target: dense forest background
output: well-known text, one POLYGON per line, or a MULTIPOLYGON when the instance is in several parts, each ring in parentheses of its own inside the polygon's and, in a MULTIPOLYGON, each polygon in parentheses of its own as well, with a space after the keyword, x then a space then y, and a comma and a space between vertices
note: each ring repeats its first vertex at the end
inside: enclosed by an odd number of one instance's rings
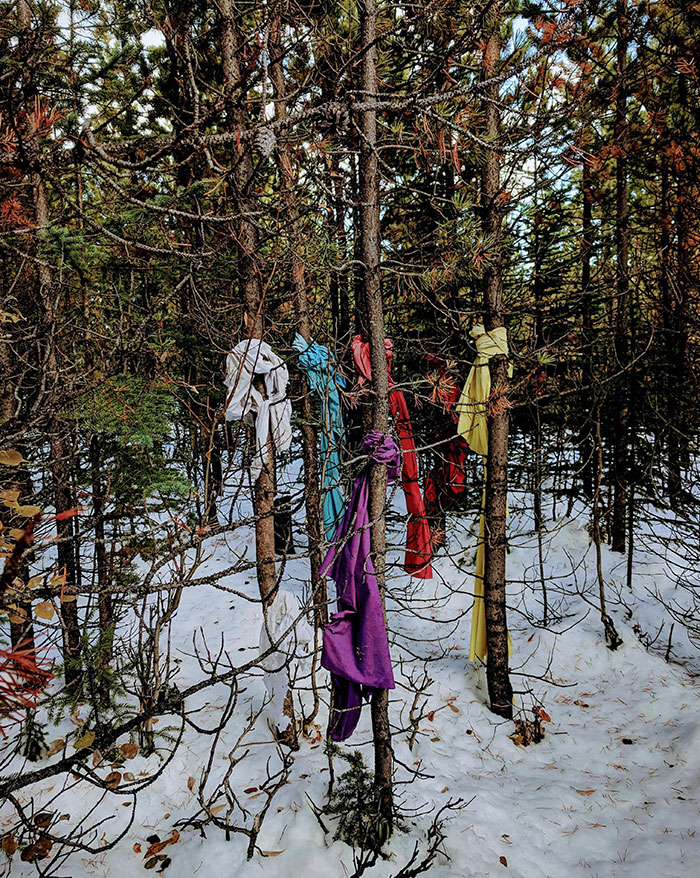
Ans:
MULTIPOLYGON (((428 511, 436 579, 445 582, 446 563, 471 571, 484 479, 480 455, 456 450, 455 402, 475 358, 473 325, 508 329, 509 356, 492 360, 486 502, 487 702, 523 745, 541 739, 546 712, 536 687, 557 664, 511 678, 528 646, 517 637, 509 666, 506 626, 562 631, 574 624, 573 594, 598 621, 603 650, 616 651, 630 635, 665 661, 693 662, 700 632, 700 508, 697 490, 700 246, 700 4, 683 0, 599 0, 394 3, 313 0, 126 2, 16 0, 0 10, 0 342, 2 670, 4 853, 55 875, 76 851, 100 852, 123 837, 86 817, 61 823, 61 805, 34 807, 31 791, 53 779, 136 800, 198 726, 202 692, 227 692, 206 743, 213 755, 232 715, 252 730, 263 708, 246 715, 238 696, 290 630, 278 628, 259 657, 236 653, 242 617, 234 610, 214 640, 198 633, 197 607, 221 595, 263 617, 291 577, 298 577, 295 649, 307 635, 311 669, 288 680, 286 732, 274 731, 280 767, 267 768, 262 813, 238 805, 246 776, 243 740, 225 777, 203 759, 188 826, 245 836, 246 853, 258 856, 262 821, 292 769, 292 752, 325 733, 329 693, 317 661, 320 639, 335 599, 319 570, 328 542, 323 523, 322 409, 294 345, 295 336, 327 346, 344 379, 342 482, 348 489, 359 470, 361 437, 371 428, 391 432, 383 340, 392 340, 391 378, 406 396, 417 450, 419 484, 437 491, 428 511), (224 418, 226 357, 238 341, 263 338, 289 367, 294 441, 254 481, 248 471, 254 440, 250 426, 224 418), (546 567, 551 541, 568 515, 583 523, 594 553, 558 578, 546 567), (654 600, 653 625, 626 625, 640 556, 665 564, 673 588, 637 585, 654 600), (527 565, 510 567, 505 512, 507 489, 512 521, 527 513, 531 541, 527 565), (183 681, 171 635, 176 623, 187 628, 186 644, 197 671, 183 681), (373 381, 358 380, 351 346, 356 334, 370 345, 373 381), (128 777, 127 760, 157 752, 163 765, 147 778, 128 777), (458 489, 448 480, 455 458, 463 475, 458 489), (222 563, 204 563, 215 545, 222 563), (162 735, 157 720, 177 719, 162 735)), ((404 767, 392 762, 391 735, 418 735, 432 683, 419 648, 400 626, 407 615, 425 620, 435 606, 401 570, 407 513, 377 463, 372 470, 372 547, 393 646, 406 666, 407 717, 373 697, 374 774, 355 761, 320 822, 338 818, 355 850, 355 875, 381 863, 381 845, 402 823, 391 790, 404 767), (357 812, 353 794, 373 803, 352 835, 342 815, 357 812)), ((445 836, 439 810, 425 836, 425 850, 396 875, 413 875, 437 865, 445 836)), ((472 600, 434 627, 469 625, 472 600)), ((170 866, 159 837, 149 848, 159 870, 170 866)))

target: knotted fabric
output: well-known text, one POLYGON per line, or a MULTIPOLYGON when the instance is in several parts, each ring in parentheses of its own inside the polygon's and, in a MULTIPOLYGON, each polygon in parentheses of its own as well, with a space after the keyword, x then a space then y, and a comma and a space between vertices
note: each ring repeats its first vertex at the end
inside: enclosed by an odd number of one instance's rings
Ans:
POLYGON ((227 357, 227 369, 224 383, 228 390, 225 413, 226 420, 238 420, 255 427, 256 439, 256 449, 250 463, 251 478, 256 481, 265 465, 267 457, 268 437, 272 436, 276 452, 285 450, 291 445, 291 404, 287 398, 288 371, 282 360, 273 352, 268 344, 259 339, 252 338, 240 341, 227 357), (263 376, 265 395, 253 386, 254 375, 263 376))
POLYGON ((343 496, 340 489, 341 475, 341 451, 344 433, 339 389, 345 386, 345 379, 337 371, 336 365, 328 349, 312 340, 308 344, 301 335, 297 334, 293 342, 293 347, 300 352, 297 362, 299 367, 305 374, 310 387, 319 397, 321 404, 321 415, 322 427, 319 439, 322 469, 323 501, 323 518, 326 537, 332 539, 343 512, 343 496))
POLYGON ((487 403, 491 387, 490 373, 488 364, 491 357, 501 354, 508 356, 507 330, 503 327, 499 327, 487 333, 482 323, 474 326, 470 333, 476 344, 477 356, 470 370, 457 406, 458 420, 457 432, 465 439, 474 452, 485 457, 488 452, 487 403))
MULTIPOLYGON (((402 474, 402 486, 409 515, 404 566, 406 571, 417 577, 427 579, 432 579, 430 531, 426 515, 425 508, 418 481, 418 470, 413 433, 404 394, 396 387, 390 372, 393 355, 393 343, 387 338, 385 344, 389 389, 389 402, 397 434, 399 439, 403 461, 402 474)), ((357 334, 352 341, 353 355, 359 383, 371 382, 372 376, 369 349, 369 344, 362 341, 361 336, 357 334)))
MULTIPOLYGON (((487 333, 483 324, 477 324, 469 333, 476 343, 477 356, 469 373, 457 406, 457 412, 459 416, 457 430, 473 451, 482 456, 484 464, 484 487, 481 504, 478 541, 476 557, 474 595, 469 656, 469 661, 486 660, 487 652, 486 622, 484 592, 485 544, 486 459, 488 452, 487 408, 491 387, 489 360, 494 356, 501 354, 507 357, 509 353, 506 328, 501 326, 487 333)), ((509 652, 511 648, 510 634, 508 635, 509 652)))
POLYGON ((337 586, 338 609, 323 632, 322 666, 331 672, 333 695, 333 708, 330 720, 330 737, 336 741, 345 740, 352 734, 359 720, 363 700, 368 700, 374 691, 395 688, 385 620, 375 572, 371 557, 369 505, 369 482, 372 460, 387 466, 387 481, 396 480, 400 467, 400 452, 394 440, 378 431, 372 431, 363 439, 362 452, 372 456, 354 483, 349 504, 336 533, 335 539, 322 564, 320 572, 331 576, 337 586))

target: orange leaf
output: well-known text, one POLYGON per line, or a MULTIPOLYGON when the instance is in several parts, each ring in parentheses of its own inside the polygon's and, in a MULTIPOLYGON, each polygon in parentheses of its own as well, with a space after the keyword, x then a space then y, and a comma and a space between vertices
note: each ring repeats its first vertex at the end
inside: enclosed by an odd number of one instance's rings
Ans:
POLYGON ((152 843, 143 857, 147 859, 158 854, 168 845, 178 843, 180 835, 178 830, 174 829, 170 838, 163 841, 152 843))
POLYGON ((76 516, 82 511, 82 507, 78 506, 71 509, 65 510, 59 513, 54 516, 54 520, 59 521, 65 520, 76 516))

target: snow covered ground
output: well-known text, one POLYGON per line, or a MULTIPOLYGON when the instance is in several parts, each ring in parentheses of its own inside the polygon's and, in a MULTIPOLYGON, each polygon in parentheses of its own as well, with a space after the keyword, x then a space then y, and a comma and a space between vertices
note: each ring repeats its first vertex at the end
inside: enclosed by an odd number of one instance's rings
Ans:
MULTIPOLYGON (((469 617, 459 618, 471 606, 473 541, 469 516, 451 521, 448 554, 437 557, 433 581, 411 580, 400 571, 401 551, 391 551, 389 615, 399 684, 390 701, 398 781, 405 782, 397 791, 407 830, 396 832, 385 848, 389 857, 364 874, 393 877, 408 861, 417 841, 422 845, 436 808, 460 798, 461 808, 446 814, 444 845, 429 874, 454 878, 605 876, 689 878, 700 874, 700 684, 696 653, 677 626, 668 663, 664 658, 667 638, 647 649, 638 638, 656 631, 665 616, 651 592, 672 593, 676 587, 664 562, 640 551, 631 592, 626 588, 624 562, 603 547, 603 563, 613 618, 625 644, 614 653, 606 648, 596 604, 595 554, 582 511, 549 524, 544 559, 550 606, 561 618, 547 631, 531 622, 541 617, 536 542, 523 496, 511 500, 509 570, 515 704, 541 704, 551 719, 542 742, 523 748, 510 739, 514 727, 488 711, 483 673, 468 664, 469 617), (431 680, 426 707, 411 749, 408 715, 413 696, 405 687, 408 673, 420 675, 424 667, 431 680)), ((247 837, 235 834, 228 841, 218 828, 179 828, 179 839, 163 850, 171 859, 165 874, 173 878, 220 875, 343 878, 354 873, 352 850, 344 843, 324 833, 309 803, 325 804, 329 767, 319 735, 302 739, 287 782, 274 797, 257 842, 268 855, 246 860, 247 837)), ((196 791, 212 740, 187 728, 176 754, 155 783, 137 794, 134 824, 114 848, 102 854, 73 853, 56 874, 67 877, 141 875, 151 835, 168 840, 177 824, 198 812, 196 791)), ((211 647, 223 633, 230 654, 246 662, 258 653, 260 606, 214 588, 185 588, 172 632, 171 649, 179 664, 180 689, 202 677, 193 655, 192 634, 200 628, 211 647)), ((45 791, 22 791, 20 802, 48 803, 66 783, 59 805, 73 824, 80 815, 111 818, 96 833, 112 839, 131 813, 131 796, 103 795, 70 779, 53 779, 45 791)), ((245 739, 249 755, 234 767, 234 786, 253 815, 266 800, 260 792, 267 764, 273 773, 280 765, 264 711, 245 739)), ((236 709, 215 749, 210 777, 220 779, 231 765, 228 756, 250 713, 263 705, 266 691, 261 673, 245 678, 236 709)), ((241 528, 230 537, 211 540, 201 573, 227 567, 233 552, 253 552, 252 532, 241 528)), ((202 692, 196 722, 213 728, 228 694, 223 686, 202 692)), ((301 597, 308 590, 306 561, 294 560, 286 568, 283 587, 301 597)), ((163 767, 158 753, 148 758, 138 755, 123 765, 139 780, 163 767)), ((369 709, 347 747, 360 750, 372 765, 369 709)), ((223 580, 223 584, 256 597, 255 571, 223 580)), ((37 874, 15 855, 11 875, 37 874)), ((10 825, 11 810, 5 805, 3 828, 10 825)), ((317 720, 325 729, 326 707, 317 720)), ((336 758, 336 775, 345 768, 336 758)))

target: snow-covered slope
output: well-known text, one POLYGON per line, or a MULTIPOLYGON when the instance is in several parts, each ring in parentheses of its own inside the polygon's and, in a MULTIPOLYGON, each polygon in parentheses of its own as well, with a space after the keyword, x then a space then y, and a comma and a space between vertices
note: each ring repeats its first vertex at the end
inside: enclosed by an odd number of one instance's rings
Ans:
MULTIPOLYGON (((517 707, 541 703, 549 717, 543 742, 527 747, 517 746, 508 735, 514 730, 487 710, 483 673, 468 664, 469 617, 459 618, 471 605, 473 538, 465 518, 451 522, 450 553, 437 558, 433 582, 412 581, 400 571, 401 551, 391 551, 389 615, 399 684, 390 701, 398 779, 404 783, 397 790, 407 832, 397 832, 386 847, 387 857, 366 874, 393 877, 409 859, 417 841, 422 845, 436 808, 461 798, 459 809, 446 812, 444 853, 437 856, 430 874, 455 878, 506 876, 566 878, 572 875, 692 878, 699 870, 700 688, 692 663, 664 659, 665 647, 647 650, 637 636, 656 629, 664 616, 649 590, 650 577, 661 592, 676 587, 658 559, 640 553, 631 592, 627 592, 620 558, 603 548, 603 564, 614 620, 625 644, 614 653, 606 649, 596 603, 595 553, 584 525, 585 514, 551 523, 544 541, 544 568, 551 612, 560 617, 548 631, 532 623, 542 616, 536 542, 528 515, 515 496, 511 502, 509 570, 514 682, 517 707), (421 676, 423 668, 432 680, 411 749, 409 711, 414 696, 406 687, 408 675, 421 676)), ((274 797, 257 842, 269 855, 246 860, 247 838, 208 826, 203 832, 180 825, 178 840, 166 847, 171 878, 195 876, 348 876, 354 873, 352 850, 323 831, 309 804, 324 805, 328 781, 328 764, 319 735, 302 737, 287 782, 274 797)), ((104 854, 74 853, 57 874, 76 876, 141 874, 150 835, 171 839, 173 828, 198 811, 196 792, 212 741, 188 727, 176 755, 155 783, 138 794, 134 824, 122 841, 104 854)), ((260 606, 219 590, 184 589, 170 644, 179 665, 180 689, 202 677, 193 655, 193 631, 213 649, 223 634, 230 655, 245 661, 258 654, 260 627, 260 606)), ((267 724, 267 707, 245 737, 248 754, 233 770, 232 785, 253 815, 266 801, 258 786, 281 764, 267 724)), ((112 818, 96 832, 111 838, 130 812, 130 798, 105 797, 70 780, 59 805, 75 821, 79 815, 112 818)), ((259 710, 267 695, 261 672, 245 679, 234 714, 215 748, 210 786, 231 767, 228 755, 251 713, 259 710)), ((239 529, 232 538, 211 540, 201 573, 227 567, 233 552, 252 551, 252 533, 239 529)), ((202 692, 196 722, 214 727, 228 694, 224 686, 202 692)), ((308 590, 306 560, 294 560, 285 571, 284 588, 302 597, 308 590)), ((372 762, 369 710, 349 743, 372 762)), ((147 759, 140 755, 124 764, 138 779, 163 767, 157 754, 147 759)), ((223 580, 223 584, 256 598, 256 585, 253 571, 223 580)), ((38 800, 48 803, 64 783, 54 778, 38 800)), ((15 856, 12 875, 35 874, 15 856)), ((316 721, 325 726, 326 706, 316 721)), ((336 758, 336 774, 345 770, 336 758)))

